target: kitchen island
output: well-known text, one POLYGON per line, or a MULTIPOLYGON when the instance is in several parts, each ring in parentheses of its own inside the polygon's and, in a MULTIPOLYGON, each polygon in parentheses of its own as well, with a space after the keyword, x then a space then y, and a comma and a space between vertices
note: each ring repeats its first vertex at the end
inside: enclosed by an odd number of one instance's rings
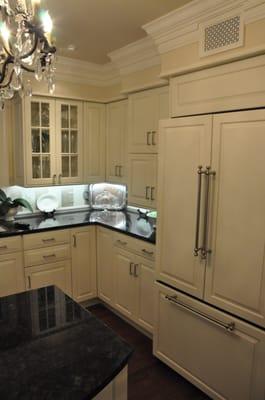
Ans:
POLYGON ((0 398, 7 400, 86 400, 91 399, 106 400, 127 399, 127 364, 132 352, 132 348, 105 325, 55 286, 47 287, 0 298, 0 398))

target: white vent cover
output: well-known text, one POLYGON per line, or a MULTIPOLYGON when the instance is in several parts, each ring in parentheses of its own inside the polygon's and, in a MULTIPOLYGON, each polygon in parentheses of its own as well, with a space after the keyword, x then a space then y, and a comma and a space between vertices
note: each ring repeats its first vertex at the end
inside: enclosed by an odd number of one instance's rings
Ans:
POLYGON ((211 21, 211 23, 200 25, 200 56, 202 57, 221 52, 234 48, 239 47, 243 45, 243 26, 242 19, 240 15, 235 15, 221 20, 215 21, 211 21))

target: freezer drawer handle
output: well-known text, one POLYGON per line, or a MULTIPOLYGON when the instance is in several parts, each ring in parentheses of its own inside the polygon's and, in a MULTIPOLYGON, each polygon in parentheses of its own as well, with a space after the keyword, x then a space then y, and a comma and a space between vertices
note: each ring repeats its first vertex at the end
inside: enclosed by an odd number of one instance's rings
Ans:
POLYGON ((232 322, 226 324, 219 320, 209 316, 203 312, 199 311, 188 305, 179 301, 177 296, 172 296, 166 295, 165 298, 172 303, 184 308, 194 314, 224 329, 229 332, 233 332, 235 328, 235 324, 236 323, 232 322))

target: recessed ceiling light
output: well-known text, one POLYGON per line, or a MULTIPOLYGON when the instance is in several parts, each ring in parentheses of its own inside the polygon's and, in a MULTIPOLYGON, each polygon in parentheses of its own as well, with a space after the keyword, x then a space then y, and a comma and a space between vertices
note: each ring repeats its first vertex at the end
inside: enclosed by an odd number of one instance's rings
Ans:
POLYGON ((76 46, 73 44, 69 44, 71 45, 68 45, 67 49, 70 51, 75 51, 76 50, 76 46))

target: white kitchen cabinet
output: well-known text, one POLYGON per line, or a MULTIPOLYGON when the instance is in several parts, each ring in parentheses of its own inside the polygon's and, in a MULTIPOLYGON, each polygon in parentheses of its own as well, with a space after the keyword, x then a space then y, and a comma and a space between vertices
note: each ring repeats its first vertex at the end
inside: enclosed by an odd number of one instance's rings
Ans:
POLYGON ((120 249, 115 249, 114 254, 114 273, 115 291, 114 304, 115 308, 127 317, 132 319, 136 312, 137 308, 137 288, 135 284, 135 278, 133 272, 134 265, 131 258, 132 258, 130 253, 120 249))
POLYGON ((127 100, 113 103, 107 105, 107 121, 106 125, 107 129, 106 154, 106 178, 108 182, 121 183, 126 183, 127 175, 127 120, 128 104, 127 100))
POLYGON ((129 148, 129 153, 157 153, 158 137, 158 128, 159 120, 162 119, 168 118, 169 114, 168 99, 168 87, 158 88, 159 89, 148 90, 129 96, 129 121, 128 126, 129 148))
POLYGON ((264 400, 265 392, 264 367, 265 359, 265 332, 190 297, 161 285, 156 284, 156 308, 157 312, 154 333, 154 353, 157 357, 206 393, 214 400, 264 400))
POLYGON ((0 297, 5 296, 11 295, 19 292, 23 292, 25 289, 24 271, 23 264, 23 259, 22 252, 15 252, 15 253, 0 255, 0 297))
POLYGON ((10 153, 8 143, 8 134, 10 134, 12 130, 10 126, 11 121, 10 114, 10 103, 6 102, 5 109, 0 111, 0 187, 9 186, 9 161, 10 153))
POLYGON ((211 116, 181 118, 162 123, 161 131, 159 174, 158 227, 158 250, 156 278, 196 297, 203 298, 207 302, 261 326, 265 327, 265 275, 264 254, 265 228, 264 221, 259 217, 263 214, 265 199, 264 183, 265 179, 264 163, 265 141, 265 110, 255 110, 233 113, 228 113, 211 116), (206 172, 209 165, 216 175, 201 174, 201 202, 198 208, 198 175, 197 171, 199 164, 203 167, 202 171, 206 172), (198 228, 198 242, 196 243, 196 224, 198 228), (194 258, 194 250, 197 246, 198 256, 194 258), (209 181, 209 193, 207 189, 209 181))
POLYGON ((27 288, 28 290, 35 289, 51 285, 54 285, 58 287, 67 294, 71 296, 72 294, 72 285, 71 268, 71 264, 70 260, 64 260, 58 262, 36 266, 25 268, 25 276, 27 288))
POLYGON ((96 230, 94 226, 89 227, 84 227, 76 228, 71 230, 72 246, 72 278, 73 296, 76 301, 81 302, 97 297, 96 267, 96 230))
POLYGON ((115 247, 114 254, 115 298, 114 307, 124 315, 142 327, 148 332, 152 332, 154 319, 154 263, 118 247, 115 247))
POLYGON ((82 121, 83 115, 82 102, 60 101, 62 100, 33 96, 22 100, 16 99, 14 105, 14 157, 15 183, 26 186, 34 186, 70 183, 80 183, 83 179, 83 164, 82 153, 83 149, 82 142, 83 132, 82 121))
POLYGON ((78 183, 82 183, 83 179, 83 106, 82 102, 60 100, 56 100, 56 141, 57 169, 58 178, 56 178, 59 184, 78 183))
POLYGON ((98 226, 97 233, 97 277, 98 293, 98 297, 108 304, 114 304, 114 265, 113 242, 113 232, 107 229, 102 228, 98 226))
POLYGON ((129 154, 128 169, 129 176, 128 181, 128 200, 130 204, 150 208, 156 208, 156 200, 157 192, 156 188, 157 166, 157 156, 153 154, 129 154))
POLYGON ((84 157, 84 181, 87 183, 95 183, 105 181, 105 156, 106 152, 105 145, 106 147, 105 132, 105 105, 101 104, 94 103, 90 103, 84 102, 84 147, 83 151, 84 157))

